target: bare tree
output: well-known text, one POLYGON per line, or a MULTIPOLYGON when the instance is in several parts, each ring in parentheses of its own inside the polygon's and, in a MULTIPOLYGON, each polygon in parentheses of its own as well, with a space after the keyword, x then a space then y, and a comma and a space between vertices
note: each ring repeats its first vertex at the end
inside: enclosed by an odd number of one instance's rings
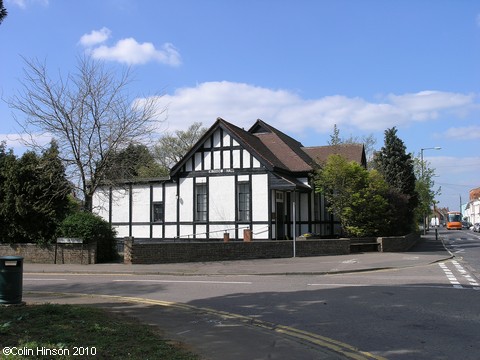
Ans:
POLYGON ((183 158, 190 148, 195 145, 206 132, 209 129, 202 127, 202 122, 196 122, 189 126, 189 127, 186 131, 180 130, 175 131, 175 134, 170 133, 166 133, 159 139, 154 148, 154 154, 156 159, 164 169, 169 169, 183 158))
POLYGON ((25 77, 21 82, 22 88, 9 102, 11 107, 26 116, 20 120, 16 117, 17 122, 28 136, 27 145, 34 148, 41 146, 35 139, 47 136, 56 140, 61 158, 65 165, 69 176, 83 196, 85 209, 91 210, 93 194, 102 181, 115 153, 132 143, 139 143, 148 141, 155 130, 159 115, 165 112, 165 108, 159 110, 157 106, 158 97, 152 96, 141 100, 132 98, 128 95, 127 88, 131 81, 130 71, 126 70, 119 75, 106 69, 104 63, 87 57, 78 58, 76 73, 69 73, 67 77, 60 75, 54 80, 49 76, 46 65, 36 60, 24 60, 26 64, 24 69, 25 77))
MULTIPOLYGON (((368 164, 372 163, 375 150, 375 145, 377 141, 373 134, 367 135, 362 136, 361 138, 357 136, 352 136, 352 135, 348 138, 340 138, 340 131, 335 123, 334 126, 333 133, 330 137, 329 145, 350 144, 364 144, 368 164)), ((372 166, 368 166, 369 168, 372 166)))

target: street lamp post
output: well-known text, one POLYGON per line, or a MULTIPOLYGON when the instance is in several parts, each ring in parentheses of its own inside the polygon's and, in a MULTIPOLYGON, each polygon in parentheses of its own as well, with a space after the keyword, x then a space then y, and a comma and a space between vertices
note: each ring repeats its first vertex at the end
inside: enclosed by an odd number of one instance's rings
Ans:
MULTIPOLYGON (((422 182, 424 179, 424 167, 423 152, 426 150, 439 150, 442 148, 440 147, 430 147, 428 148, 421 148, 421 176, 422 182)), ((426 220, 427 214, 424 213, 423 216, 423 230, 424 236, 426 233, 426 220)))

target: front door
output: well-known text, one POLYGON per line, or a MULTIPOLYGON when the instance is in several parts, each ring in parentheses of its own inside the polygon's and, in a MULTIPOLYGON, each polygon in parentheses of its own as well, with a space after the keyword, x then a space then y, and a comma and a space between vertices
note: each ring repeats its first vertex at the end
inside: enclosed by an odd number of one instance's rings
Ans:
POLYGON ((276 205, 276 238, 277 240, 281 240, 285 239, 285 218, 284 203, 282 202, 278 202, 277 200, 276 205))

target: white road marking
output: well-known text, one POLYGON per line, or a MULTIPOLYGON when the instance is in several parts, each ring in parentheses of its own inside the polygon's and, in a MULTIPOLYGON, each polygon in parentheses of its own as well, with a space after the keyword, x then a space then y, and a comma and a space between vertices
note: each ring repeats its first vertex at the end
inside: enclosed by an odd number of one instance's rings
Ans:
POLYGON ((468 281, 471 286, 478 287, 479 285, 479 284, 463 267, 458 261, 454 260, 452 262, 457 270, 458 270, 460 274, 462 274, 464 278, 468 281))
MULTIPOLYGON (((475 290, 480 290, 480 285, 457 260, 453 260, 452 263, 454 265, 455 269, 469 284, 475 290)), ((447 266, 445 263, 439 263, 440 268, 441 267, 450 283, 452 284, 454 288, 464 288, 460 283, 456 276, 453 273, 447 266)))
POLYGON ((212 284, 238 284, 251 285, 252 283, 253 282, 248 282, 226 281, 213 281, 191 280, 167 280, 145 279, 119 279, 117 280, 112 280, 115 282, 143 282, 164 283, 191 283, 212 284))
POLYGON ((351 259, 349 260, 345 260, 341 262, 344 264, 351 264, 356 263, 359 261, 356 259, 351 259))
POLYGON ((23 281, 65 281, 68 279, 54 278, 24 278, 23 281))
MULTIPOLYGON (((336 283, 326 283, 322 284, 318 283, 310 283, 312 284, 307 284, 307 286, 330 287, 380 287, 389 286, 391 285, 369 284, 352 284, 344 283, 346 284, 336 283)), ((394 287, 403 288, 428 288, 447 289, 451 289, 451 287, 450 286, 442 285, 424 285, 420 284, 418 285, 413 284, 409 285, 398 285, 394 287)), ((457 284, 453 287, 458 286, 457 284)))
POLYGON ((463 288, 463 287, 452 272, 447 266, 445 263, 439 263, 439 265, 444 272, 447 278, 454 288, 463 288))
POLYGON ((322 284, 318 283, 310 283, 312 284, 307 284, 307 286, 321 286, 340 287, 360 287, 373 286, 375 285, 363 284, 357 284, 339 283, 326 283, 322 284))

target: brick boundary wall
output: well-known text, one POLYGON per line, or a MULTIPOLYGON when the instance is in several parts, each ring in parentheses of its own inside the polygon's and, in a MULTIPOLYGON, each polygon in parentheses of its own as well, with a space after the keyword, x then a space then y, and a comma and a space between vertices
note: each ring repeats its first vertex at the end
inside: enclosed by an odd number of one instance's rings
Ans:
MULTIPOLYGON (((132 238, 124 238, 124 264, 150 264, 234 260, 277 258, 288 258, 293 257, 293 241, 267 241, 195 242, 170 242, 151 240, 136 240, 132 238)), ((350 254, 350 239, 312 239, 296 241, 296 256, 300 257, 330 255, 341 255, 350 254)), ((0 256, 23 256, 26 263, 55 263, 55 245, 40 246, 35 244, 0 244, 0 256)), ((91 244, 80 244, 57 244, 57 262, 59 264, 97 264, 97 250, 96 243, 91 244)), ((408 251, 420 238, 418 232, 404 236, 394 237, 377 237, 380 252, 399 252, 408 251)))
POLYGON ((377 242, 380 244, 379 249, 380 252, 401 252, 408 251, 412 247, 419 241, 421 237, 419 233, 412 233, 405 236, 391 237, 381 237, 377 238, 377 242))
MULTIPOLYGON (((42 246, 35 244, 0 244, 0 256, 22 256, 25 263, 55 263, 55 244, 53 244, 42 246)), ((90 244, 58 244, 57 249, 56 264, 95 264, 97 261, 97 246, 95 242, 90 244)))
MULTIPOLYGON (((124 264, 150 264, 171 263, 236 260, 279 258, 288 258, 293 257, 293 241, 259 241, 243 242, 239 241, 225 242, 161 242, 153 240, 136 240, 132 238, 125 238, 124 245, 124 264)), ((297 240, 295 243, 296 257, 331 255, 342 255, 350 253, 350 243, 348 239, 339 239, 323 240, 317 239, 313 240, 297 240)))

